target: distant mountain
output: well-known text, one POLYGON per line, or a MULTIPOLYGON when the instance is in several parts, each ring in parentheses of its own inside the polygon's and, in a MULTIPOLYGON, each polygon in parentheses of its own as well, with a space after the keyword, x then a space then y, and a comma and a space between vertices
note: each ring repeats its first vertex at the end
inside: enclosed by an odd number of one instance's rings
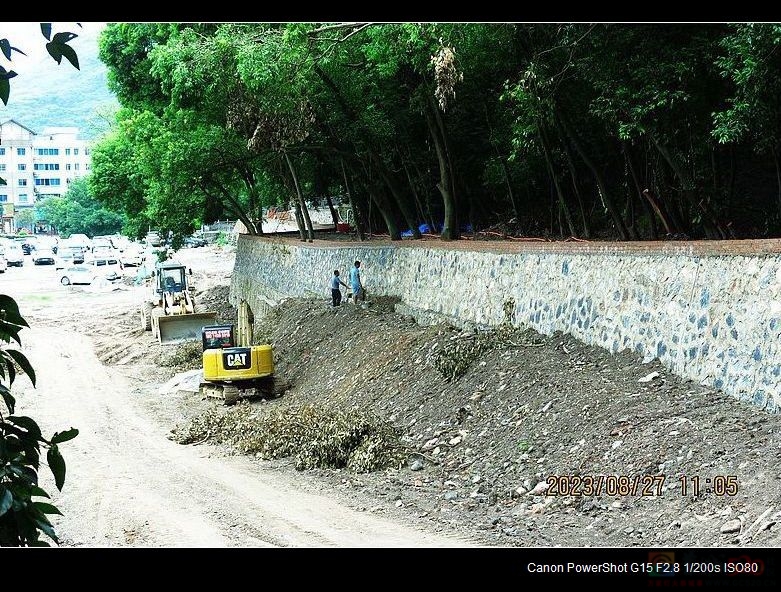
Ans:
MULTIPOLYGON (((31 61, 35 62, 26 72, 20 69, 19 76, 11 80, 10 102, 4 107, 0 101, 0 122, 10 118, 39 133, 46 126, 74 126, 80 128, 81 137, 90 139, 102 131, 97 111, 108 112, 119 107, 116 99, 107 88, 106 66, 98 59, 97 30, 85 28, 84 32, 74 28, 79 37, 71 43, 78 55, 80 69, 76 70, 64 58, 59 66, 44 50, 31 61)), ((30 45, 37 44, 32 48, 40 51, 46 42, 41 35, 31 37, 25 46, 9 34, 9 39, 31 56, 30 45)))

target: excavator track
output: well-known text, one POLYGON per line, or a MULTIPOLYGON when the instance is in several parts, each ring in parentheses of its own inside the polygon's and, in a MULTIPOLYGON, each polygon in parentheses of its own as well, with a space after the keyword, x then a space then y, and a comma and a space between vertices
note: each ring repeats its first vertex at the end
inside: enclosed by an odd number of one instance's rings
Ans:
POLYGON ((200 383, 200 391, 203 396, 222 400, 225 405, 232 405, 242 399, 257 398, 275 398, 281 395, 290 388, 290 381, 281 380, 277 377, 270 376, 265 378, 227 383, 206 382, 200 383))

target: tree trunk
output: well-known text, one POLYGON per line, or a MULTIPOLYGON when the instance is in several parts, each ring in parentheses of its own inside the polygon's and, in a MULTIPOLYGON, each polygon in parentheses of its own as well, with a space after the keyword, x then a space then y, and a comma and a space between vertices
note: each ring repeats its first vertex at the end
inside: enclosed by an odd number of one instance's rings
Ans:
POLYGON ((297 224, 299 231, 300 239, 306 243, 307 237, 305 230, 305 224, 302 213, 300 204, 297 198, 294 202, 294 211, 297 224))
POLYGON ((372 172, 372 166, 373 160, 370 156, 367 162, 359 161, 364 169, 363 174, 365 178, 365 184, 369 198, 367 218, 369 226, 369 237, 372 233, 372 204, 376 205, 381 217, 385 224, 392 241, 401 240, 401 234, 393 211, 384 192, 386 186, 383 182, 381 188, 373 177, 372 172))
MULTIPOLYGON (((306 231, 308 242, 313 242, 314 235, 312 223, 303 197, 301 193, 296 173, 292 163, 286 151, 283 151, 287 163, 293 180, 300 210, 300 214, 303 218, 306 226, 306 231)), ((302 235, 302 240, 307 240, 303 237, 302 235)))
POLYGON ((640 183, 630 154, 625 141, 622 145, 625 159, 636 190, 647 218, 649 221, 651 236, 654 240, 658 238, 658 230, 656 222, 656 218, 654 214, 654 210, 649 203, 644 197, 643 190, 640 183))
POLYGON ((406 162, 402 158, 402 165, 404 169, 409 187, 413 197, 416 206, 416 210, 420 219, 428 224, 429 222, 426 218, 425 212, 417 190, 413 182, 411 175, 407 166, 406 162))
POLYGON ((779 164, 779 160, 777 151, 774 145, 771 150, 775 167, 776 174, 777 180, 777 195, 779 210, 779 214, 781 217, 781 168, 779 164))
POLYGON ((440 180, 437 185, 443 200, 444 210, 444 225, 441 236, 442 240, 452 240, 458 238, 458 234, 457 213, 452 188, 452 179, 444 146, 441 138, 431 110, 436 108, 427 102, 426 118, 430 133, 437 157, 440 175, 440 180))
POLYGON ((516 220, 518 219, 519 213, 517 208, 510 178, 510 176, 506 161, 501 154, 498 147, 491 139, 493 135, 493 130, 488 112, 487 102, 483 99, 483 106, 489 137, 489 142, 492 146, 501 165, 511 206, 516 220))
POLYGON ((656 148, 670 167, 674 175, 678 178, 682 185, 682 193, 693 208, 702 212, 703 228, 707 238, 716 239, 723 239, 727 237, 727 233, 721 228, 716 218, 704 198, 698 201, 694 195, 694 185, 689 175, 685 173, 676 158, 673 157, 665 145, 658 140, 654 134, 648 134, 656 148))
POLYGON ((611 197, 608 193, 602 176, 590 158, 582 147, 574 131, 569 125, 563 114, 559 114, 559 120, 564 131, 570 139, 575 149, 591 172, 595 179, 602 203, 608 211, 621 239, 625 241, 629 239, 628 231, 611 197))
POLYGON ((360 218, 357 206, 353 199, 353 197, 349 187, 346 171, 344 164, 344 160, 340 159, 341 170, 342 170, 345 187, 345 191, 347 195, 349 204, 354 216, 357 237, 359 241, 363 241, 364 239, 363 233, 360 222, 360 218))
MULTIPOLYGON (((212 181, 217 187, 227 203, 227 204, 237 217, 246 226, 249 235, 259 235, 258 231, 254 222, 246 213, 239 203, 222 184, 214 180, 212 181)), ((207 196, 210 194, 205 185, 201 183, 201 188, 207 196)))
POLYGON ((413 212, 411 211, 407 200, 400 190, 394 172, 388 168, 379 155, 371 150, 370 155, 379 174, 387 186, 399 209, 414 238, 420 239, 421 235, 413 212))
POLYGON ((388 199, 384 192, 384 187, 381 187, 377 190, 370 193, 382 217, 390 236, 393 241, 401 240, 401 232, 398 226, 388 203, 388 199))
POLYGON ((557 118, 556 121, 556 128, 560 138, 569 170, 581 220, 583 227, 583 236, 586 240, 591 238, 590 226, 588 220, 585 210, 583 200, 579 188, 576 169, 573 161, 566 137, 562 130, 557 118))
POLYGON ((578 236, 574 226, 571 215, 568 208, 556 174, 554 169, 548 140, 546 131, 542 122, 538 122, 538 128, 540 135, 541 143, 546 164, 556 191, 561 212, 563 212, 565 220, 571 236, 573 237, 578 236))
MULTIPOLYGON (((426 199, 424 203, 425 205, 424 217, 434 233, 438 231, 438 224, 431 210, 431 199, 426 199)), ((417 177, 421 182, 422 186, 425 186, 425 177, 418 165, 414 160, 410 161, 415 171, 417 177)))
POLYGON ((242 177, 248 192, 248 198, 247 217, 253 220, 253 225, 257 235, 263 235, 262 222, 262 207, 259 205, 260 203, 257 192, 257 188, 252 171, 246 170, 242 170, 242 177), (260 224, 254 224, 254 220, 260 219, 260 224))

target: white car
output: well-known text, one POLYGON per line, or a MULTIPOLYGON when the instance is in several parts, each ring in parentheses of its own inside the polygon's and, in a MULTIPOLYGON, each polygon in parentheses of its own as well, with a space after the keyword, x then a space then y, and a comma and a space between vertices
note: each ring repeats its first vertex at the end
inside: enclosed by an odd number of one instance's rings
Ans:
POLYGON ((85 284, 90 284, 94 281, 96 272, 94 267, 85 265, 74 265, 66 268, 61 272, 60 283, 64 285, 85 284))
POLYGON ((119 258, 122 264, 127 267, 128 266, 139 267, 143 264, 143 259, 142 252, 132 248, 127 248, 120 254, 119 258))
POLYGON ((32 254, 33 265, 44 265, 46 264, 51 265, 55 265, 55 256, 52 250, 43 248, 37 248, 32 254))
POLYGON ((8 241, 3 246, 3 254, 8 266, 15 266, 22 267, 24 264, 24 255, 23 250, 20 244, 12 241, 8 241))

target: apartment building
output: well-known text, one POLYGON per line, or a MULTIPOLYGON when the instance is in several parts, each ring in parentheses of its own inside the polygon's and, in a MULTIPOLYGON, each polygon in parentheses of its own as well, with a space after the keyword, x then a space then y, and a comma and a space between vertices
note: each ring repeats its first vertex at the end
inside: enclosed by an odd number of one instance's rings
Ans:
POLYGON ((12 233, 16 231, 16 212, 34 207, 36 201, 47 197, 64 195, 70 183, 75 179, 90 173, 90 158, 89 141, 79 138, 79 129, 74 127, 47 127, 38 133, 12 119, 0 123, 0 177, 7 183, 0 186, 0 206, 2 210, 2 233, 12 233))

